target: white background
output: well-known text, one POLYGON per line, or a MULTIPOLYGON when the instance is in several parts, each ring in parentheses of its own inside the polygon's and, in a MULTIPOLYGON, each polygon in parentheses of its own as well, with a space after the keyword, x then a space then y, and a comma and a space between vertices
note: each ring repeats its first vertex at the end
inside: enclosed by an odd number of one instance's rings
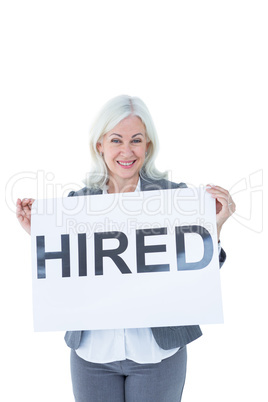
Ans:
POLYGON ((33 333, 32 322, 30 237, 20 228, 14 213, 14 203, 17 197, 49 197, 66 195, 69 189, 79 189, 88 166, 88 132, 92 119, 105 102, 112 97, 124 93, 141 97, 148 105, 159 133, 161 148, 158 160, 158 168, 172 170, 172 180, 197 185, 209 183, 219 184, 233 192, 238 211, 226 224, 222 232, 222 244, 227 253, 227 260, 221 272, 225 325, 203 326, 204 336, 188 347, 188 370, 183 402, 201 401, 216 402, 245 400, 268 401, 267 374, 263 368, 267 361, 267 251, 267 224, 264 220, 262 202, 267 163, 267 97, 268 89, 267 36, 267 2, 258 0, 192 1, 73 1, 5 1, 0 5, 1 69, 1 189, 6 188, 6 201, 2 189, 1 210, 3 214, 1 237, 1 362, 3 377, 0 398, 9 401, 23 400, 73 402, 69 369, 69 352, 63 341, 63 333, 33 333), (24 178, 17 183, 13 175, 24 178))

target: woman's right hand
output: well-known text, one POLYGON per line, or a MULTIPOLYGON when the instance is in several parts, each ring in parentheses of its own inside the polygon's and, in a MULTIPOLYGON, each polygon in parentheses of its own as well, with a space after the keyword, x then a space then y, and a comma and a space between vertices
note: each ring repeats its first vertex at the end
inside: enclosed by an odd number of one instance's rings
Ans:
POLYGON ((30 199, 26 198, 22 200, 18 198, 16 205, 16 215, 21 225, 26 232, 30 234, 31 232, 31 208, 34 201, 34 199, 30 199))

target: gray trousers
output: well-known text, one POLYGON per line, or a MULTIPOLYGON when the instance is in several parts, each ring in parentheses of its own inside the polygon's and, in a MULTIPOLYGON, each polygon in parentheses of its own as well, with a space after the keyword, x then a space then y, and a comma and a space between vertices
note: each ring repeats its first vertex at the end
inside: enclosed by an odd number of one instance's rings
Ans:
POLYGON ((88 362, 80 358, 75 351, 71 350, 71 372, 74 396, 76 402, 180 402, 184 386, 186 374, 187 354, 186 347, 183 347, 174 355, 161 361, 160 363, 148 364, 139 364, 129 360, 118 361, 110 363, 101 364, 88 362))

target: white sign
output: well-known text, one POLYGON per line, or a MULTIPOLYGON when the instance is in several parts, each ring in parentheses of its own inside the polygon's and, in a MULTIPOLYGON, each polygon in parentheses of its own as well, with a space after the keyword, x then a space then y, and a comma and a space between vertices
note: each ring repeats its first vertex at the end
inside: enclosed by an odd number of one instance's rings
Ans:
POLYGON ((100 329, 131 328, 221 323, 223 319, 219 270, 215 201, 204 189, 180 189, 72 197, 34 201, 32 209, 32 251, 34 327, 36 331, 79 330, 100 329))

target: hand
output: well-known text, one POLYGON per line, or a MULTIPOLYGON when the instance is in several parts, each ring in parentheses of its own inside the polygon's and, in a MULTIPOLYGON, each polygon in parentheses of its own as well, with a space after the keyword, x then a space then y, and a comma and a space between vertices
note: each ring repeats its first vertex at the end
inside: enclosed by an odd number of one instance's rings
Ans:
POLYGON ((222 226, 227 219, 235 212, 236 208, 236 206, 228 191, 219 186, 209 185, 205 188, 211 196, 216 199, 216 215, 217 227, 218 241, 220 238, 220 234, 222 227, 222 226))
POLYGON ((31 234, 31 208, 34 201, 34 199, 27 199, 27 198, 22 200, 18 198, 16 205, 17 206, 16 211, 16 215, 21 225, 27 233, 31 234))

